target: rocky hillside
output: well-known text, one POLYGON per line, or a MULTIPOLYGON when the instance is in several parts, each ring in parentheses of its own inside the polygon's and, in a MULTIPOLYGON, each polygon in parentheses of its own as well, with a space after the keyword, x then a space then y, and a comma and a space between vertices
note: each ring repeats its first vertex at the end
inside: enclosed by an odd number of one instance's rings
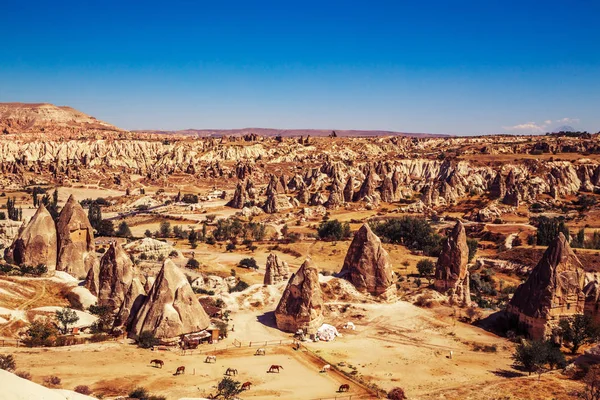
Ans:
POLYGON ((120 129, 114 126, 67 106, 57 106, 45 103, 0 103, 0 131, 3 134, 17 134, 42 132, 48 135, 64 133, 69 134, 81 133, 83 131, 120 131, 120 129))

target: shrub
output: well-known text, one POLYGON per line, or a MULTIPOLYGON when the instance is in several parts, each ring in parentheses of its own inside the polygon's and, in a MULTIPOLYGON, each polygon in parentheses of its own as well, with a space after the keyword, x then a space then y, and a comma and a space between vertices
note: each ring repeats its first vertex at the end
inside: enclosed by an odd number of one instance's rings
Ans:
POLYGON ((148 331, 143 331, 137 338, 137 342, 139 347, 144 348, 151 348, 159 344, 159 341, 152 332, 148 331))
POLYGON ((239 262, 239 266, 244 268, 257 269, 259 268, 255 259, 253 258, 244 258, 239 262))
POLYGON ((90 388, 88 386, 84 385, 79 385, 74 388, 74 391, 81 394, 85 395, 89 395, 93 393, 92 392, 90 388))
POLYGON ((79 318, 76 312, 69 308, 64 308, 55 312, 56 319, 61 326, 62 324, 62 331, 65 335, 68 331, 68 327, 73 324, 77 322, 79 318))
POLYGON ((229 243, 226 245, 226 249, 229 253, 230 252, 236 249, 236 245, 233 243, 229 243))
POLYGON ((26 371, 18 371, 14 374, 16 375, 23 379, 30 380, 32 379, 32 377, 30 373, 26 371))
POLYGON ((475 239, 467 239, 467 244, 469 251, 468 258, 468 262, 471 262, 475 256, 477 252, 478 246, 478 241, 475 239))
POLYGON ((45 378, 44 379, 43 383, 47 386, 55 387, 60 386, 61 382, 61 380, 59 377, 55 376, 49 376, 45 378))
POLYGON ((14 371, 16 368, 16 363, 12 354, 0 354, 0 369, 8 371, 14 371))
POLYGON ((241 386, 241 382, 235 381, 229 377, 224 377, 219 383, 217 388, 218 390, 218 395, 224 399, 232 399, 242 392, 241 386))
POLYGON ((39 346, 51 346, 58 335, 58 331, 54 324, 47 320, 43 321, 38 320, 32 322, 26 332, 26 336, 27 335, 23 341, 25 345, 30 347, 39 346))
POLYGON ((178 252, 176 250, 172 250, 169 254, 169 257, 174 258, 178 256, 178 252))
POLYGON ((93 343, 95 343, 105 341, 107 340, 109 336, 107 334, 103 333, 95 333, 90 337, 90 341, 93 343))
POLYGON ((147 399, 149 395, 148 390, 142 387, 137 387, 129 393, 128 397, 140 400, 147 400, 147 399))
POLYGON ((242 280, 239 280, 236 285, 229 290, 230 293, 243 291, 249 287, 249 284, 242 280))
POLYGON ((398 387, 394 387, 387 395, 387 398, 393 400, 403 400, 407 399, 404 390, 398 387))
POLYGON ((192 258, 193 259, 188 259, 187 263, 186 264, 186 268, 193 269, 199 269, 200 265, 200 264, 197 260, 192 258))
POLYGON ((427 259, 421 259, 417 264, 417 269, 421 277, 425 277, 429 279, 430 279, 433 274, 434 274, 435 266, 433 262, 431 260, 427 259))

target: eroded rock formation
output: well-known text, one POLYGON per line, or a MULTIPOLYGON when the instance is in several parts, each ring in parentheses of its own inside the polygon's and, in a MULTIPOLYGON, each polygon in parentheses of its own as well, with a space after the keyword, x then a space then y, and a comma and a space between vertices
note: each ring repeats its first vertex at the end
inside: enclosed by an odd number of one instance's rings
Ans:
POLYGON ((43 204, 41 204, 29 222, 20 232, 10 248, 6 250, 6 256, 11 257, 16 264, 21 265, 37 266, 41 264, 46 265, 49 271, 55 270, 57 258, 57 234, 55 224, 52 217, 43 204))
POLYGON ((56 227, 58 238, 58 257, 56 270, 64 271, 77 278, 85 276, 88 272, 97 262, 94 242, 93 229, 84 210, 76 199, 71 195, 60 213, 56 227))
POLYGON ((137 335, 144 331, 151 331, 157 338, 164 339, 173 338, 182 334, 200 331, 208 327, 210 320, 203 308, 197 299, 185 275, 171 260, 166 259, 142 306, 133 321, 130 334, 137 335))
POLYGON ((102 257, 100 261, 99 276, 99 283, 98 304, 109 307, 113 312, 118 312, 122 305, 134 277, 134 266, 129 256, 123 249, 119 243, 111 243, 109 248, 102 257))
POLYGON ((445 240, 439 257, 436 266, 434 286, 439 291, 448 294, 454 301, 464 305, 470 305, 471 301, 469 283, 469 272, 467 268, 469 252, 465 228, 461 221, 458 221, 450 234, 445 240))
POLYGON ((295 332, 299 329, 305 330, 309 334, 315 333, 318 328, 323 324, 323 298, 319 281, 319 276, 318 271, 310 259, 307 259, 298 270, 291 277, 275 311, 276 324, 279 329, 289 332, 295 332))
POLYGON ((288 279, 289 277, 289 268, 288 263, 284 261, 279 259, 276 254, 272 253, 267 257, 266 266, 264 281, 264 285, 273 285, 288 279))
POLYGON ((126 331, 130 329, 133 321, 146 299, 146 292, 139 279, 137 278, 133 278, 123 301, 114 321, 114 327, 124 327, 126 331))
POLYGON ((393 275, 390 257, 387 252, 383 247, 379 238, 373 233, 368 224, 363 224, 363 226, 356 232, 346 255, 342 269, 339 276, 349 280, 360 292, 367 292, 376 296, 388 294, 393 287, 393 275))
POLYGON ((517 317, 522 327, 526 328, 532 338, 539 339, 551 336, 553 328, 557 327, 560 319, 584 312, 585 296, 583 289, 585 276, 582 265, 572 250, 565 236, 561 232, 557 237, 548 247, 539 262, 533 269, 527 280, 517 288, 506 310, 517 317))

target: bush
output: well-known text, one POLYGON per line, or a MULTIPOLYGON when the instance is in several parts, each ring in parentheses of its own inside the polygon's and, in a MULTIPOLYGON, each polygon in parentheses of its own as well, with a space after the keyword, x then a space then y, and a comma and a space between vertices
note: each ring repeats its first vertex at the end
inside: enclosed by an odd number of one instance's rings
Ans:
POLYGON ((242 280, 239 280, 236 285, 229 290, 230 293, 243 291, 249 287, 249 284, 242 280))
POLYGON ((16 368, 16 363, 12 354, 0 354, 0 369, 8 371, 14 371, 16 368))
POLYGON ((90 337, 90 341, 93 343, 102 342, 102 341, 106 341, 109 337, 107 334, 103 333, 95 333, 90 337))
POLYGON ((404 390, 398 387, 394 387, 387 395, 387 398, 393 400, 403 400, 407 399, 404 390))
POLYGON ((467 244, 469 251, 468 258, 468 262, 471 262, 475 256, 477 252, 478 246, 478 241, 475 239, 467 239, 467 244))
POLYGON ((224 377, 219 383, 217 388, 218 390, 218 395, 224 399, 232 399, 242 392, 241 386, 241 382, 235 381, 229 377, 224 377))
POLYGON ((343 224, 337 220, 322 221, 318 229, 318 237, 323 240, 335 241, 344 239, 349 238, 351 233, 349 224, 347 222, 343 223, 343 224))
POLYGON ((151 348, 159 344, 159 341, 152 332, 148 331, 143 331, 137 338, 137 342, 139 347, 144 348, 151 348))
POLYGON ((136 388, 130 392, 128 396, 131 398, 141 400, 146 400, 149 395, 148 390, 142 387, 138 387, 136 388))
POLYGON ((186 264, 186 268, 193 269, 199 269, 200 265, 200 264, 197 260, 192 258, 193 259, 188 259, 187 263, 186 264))
POLYGON ((236 245, 233 243, 229 243, 226 245, 226 249, 229 253, 230 252, 236 249, 236 245))
POLYGON ((44 379, 43 383, 47 386, 55 387, 60 386, 61 382, 61 380, 59 377, 55 376, 49 376, 45 378, 44 379))
POLYGON ((86 395, 91 395, 92 393, 91 389, 88 386, 84 385, 79 385, 74 388, 74 391, 81 394, 86 395))
POLYGON ((16 375, 23 379, 30 380, 32 379, 32 377, 30 373, 26 371, 18 371, 14 374, 16 375))
POLYGON ((421 259, 417 264, 417 269, 421 277, 425 277, 430 279, 432 275, 433 275, 435 270, 435 266, 433 262, 431 260, 427 259, 421 259))
POLYGON ((47 320, 43 321, 38 320, 32 322, 26 332, 26 336, 27 335, 23 341, 25 345, 30 347, 41 346, 52 346, 58 335, 58 331, 54 324, 47 320))
POLYGON ((255 259, 253 258, 244 258, 239 262, 239 266, 245 268, 253 269, 257 269, 259 268, 255 259))
POLYGON ((199 200, 198 196, 194 194, 189 194, 189 193, 183 195, 182 200, 184 203, 191 204, 197 204, 199 200))

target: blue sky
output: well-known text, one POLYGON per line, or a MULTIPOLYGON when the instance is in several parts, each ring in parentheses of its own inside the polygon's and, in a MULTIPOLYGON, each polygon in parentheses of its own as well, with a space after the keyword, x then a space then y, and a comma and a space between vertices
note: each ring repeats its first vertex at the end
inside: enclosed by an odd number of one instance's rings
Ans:
POLYGON ((600 130, 600 1, 502 1, 488 0, 466 1, 249 1, 107 1, 13 1, 0 4, 2 44, 0 54, 0 101, 45 102, 74 107, 120 127, 134 129, 236 128, 251 127, 347 129, 371 129, 458 134, 503 133, 541 133, 564 125, 595 132, 600 130))

